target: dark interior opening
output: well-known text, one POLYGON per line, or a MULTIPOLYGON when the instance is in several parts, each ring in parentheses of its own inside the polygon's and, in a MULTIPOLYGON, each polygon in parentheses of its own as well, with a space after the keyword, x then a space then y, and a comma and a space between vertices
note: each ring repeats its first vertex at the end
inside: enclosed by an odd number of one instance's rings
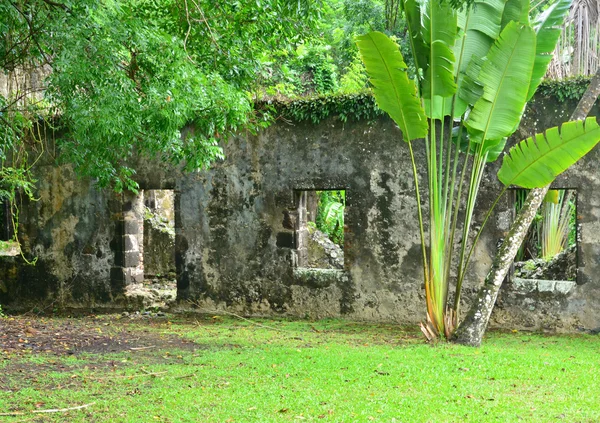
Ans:
POLYGON ((14 235, 12 219, 10 205, 8 201, 4 200, 5 201, 0 201, 0 241, 8 241, 13 239, 14 235))

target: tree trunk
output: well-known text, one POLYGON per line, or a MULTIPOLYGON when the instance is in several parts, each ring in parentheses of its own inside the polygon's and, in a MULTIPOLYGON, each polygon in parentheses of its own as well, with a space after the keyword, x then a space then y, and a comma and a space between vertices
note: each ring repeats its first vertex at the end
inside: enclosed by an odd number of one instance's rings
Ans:
MULTIPOLYGON (((480 346, 501 286, 536 214, 537 211, 551 185, 548 186, 531 190, 501 246, 494 260, 491 268, 477 296, 466 317, 457 330, 452 340, 456 343, 472 346, 480 346)), ((600 93, 600 68, 599 68, 572 115, 570 121, 581 120, 586 118, 600 93)))

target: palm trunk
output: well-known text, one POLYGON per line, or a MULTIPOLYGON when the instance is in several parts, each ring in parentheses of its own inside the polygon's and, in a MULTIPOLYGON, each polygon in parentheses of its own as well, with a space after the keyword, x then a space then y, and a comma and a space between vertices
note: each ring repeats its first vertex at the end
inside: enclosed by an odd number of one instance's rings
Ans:
MULTIPOLYGON (((472 346, 480 346, 502 283, 505 278, 524 239, 540 205, 550 187, 548 186, 531 190, 501 246, 494 260, 491 268, 477 296, 466 317, 457 330, 452 341, 460 344, 472 346)), ((586 118, 600 93, 600 67, 579 102, 570 120, 582 120, 586 118)))

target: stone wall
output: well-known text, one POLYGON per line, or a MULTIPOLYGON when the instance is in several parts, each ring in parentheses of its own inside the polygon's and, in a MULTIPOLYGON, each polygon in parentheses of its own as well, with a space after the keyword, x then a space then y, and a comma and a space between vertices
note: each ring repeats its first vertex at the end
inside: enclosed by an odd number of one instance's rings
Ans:
MULTIPOLYGON (((175 194, 175 257, 179 306, 214 312, 220 310, 259 315, 286 315, 318 317, 341 316, 356 319, 413 323, 423 320, 425 308, 421 259, 414 190, 408 152, 396 127, 387 118, 374 122, 342 122, 334 118, 318 123, 278 123, 255 136, 235 136, 224 146, 227 159, 205 172, 184 175, 162 163, 145 162, 138 167, 138 180, 142 189, 173 189, 175 194), (299 190, 346 189, 344 270, 298 269, 298 240, 292 220, 298 209, 299 190)), ((97 190, 90 181, 76 179, 68 166, 57 167, 49 162, 37 168, 40 201, 23 204, 21 217, 23 250, 28 257, 38 256, 37 266, 25 266, 19 258, 0 258, 0 303, 22 308, 37 302, 83 307, 113 307, 126 305, 125 286, 138 283, 140 260, 138 233, 130 222, 137 201, 129 195, 117 195, 97 190)), ((600 180, 596 172, 600 151, 596 148, 587 158, 556 181, 555 188, 577 188, 579 239, 577 285, 567 292, 533 290, 525 293, 521 285, 506 282, 491 324, 509 328, 556 329, 595 328, 600 326, 600 282, 596 276, 600 268, 600 180)), ((504 196, 476 251, 465 287, 466 303, 487 272, 498 243, 514 216, 511 196, 504 196)), ((567 119, 574 104, 556 104, 552 98, 533 102, 518 133, 523 136, 567 119)), ((499 191, 496 162, 486 172, 476 217, 480 221, 499 191)), ((418 141, 415 145, 417 160, 424 164, 424 148, 418 141)))

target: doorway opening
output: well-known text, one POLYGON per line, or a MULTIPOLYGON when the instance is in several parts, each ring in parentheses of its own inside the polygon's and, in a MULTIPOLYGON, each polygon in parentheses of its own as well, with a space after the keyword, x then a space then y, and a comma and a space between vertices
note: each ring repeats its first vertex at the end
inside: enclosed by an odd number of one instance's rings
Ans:
POLYGON ((175 218, 176 198, 174 190, 166 189, 142 190, 130 201, 125 202, 123 216, 124 220, 122 272, 125 278, 126 294, 129 298, 134 297, 145 308, 164 308, 176 300, 177 289, 175 261, 175 218))

